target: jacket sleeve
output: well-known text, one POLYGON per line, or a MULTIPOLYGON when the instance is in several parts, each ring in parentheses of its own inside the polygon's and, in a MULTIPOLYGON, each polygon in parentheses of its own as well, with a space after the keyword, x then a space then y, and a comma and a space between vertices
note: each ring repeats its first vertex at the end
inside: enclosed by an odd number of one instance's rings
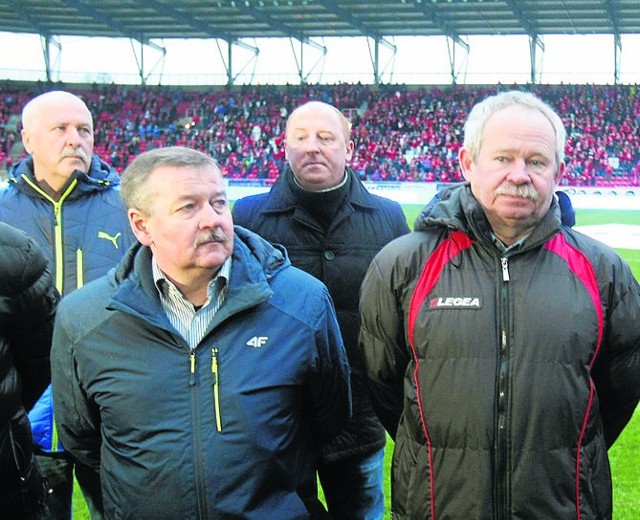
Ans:
POLYGON ((14 320, 8 326, 9 342, 17 371, 20 373, 22 385, 22 401, 27 411, 31 409, 50 382, 50 353, 55 312, 59 297, 54 285, 53 277, 46 259, 34 240, 28 238, 21 263, 22 271, 18 285, 21 289, 12 302, 14 320))
POLYGON ((611 447, 633 415, 640 398, 640 287, 627 264, 618 258, 619 264, 612 267, 613 281, 607 293, 604 337, 600 353, 593 370, 592 375, 597 390, 607 447, 611 447))
POLYGON ((407 234, 411 231, 408 224, 406 216, 400 204, 394 202, 394 213, 393 217, 394 227, 394 235, 396 238, 403 235, 407 234))
POLYGON ((410 360, 404 338, 404 321, 400 302, 391 286, 390 277, 381 274, 377 256, 370 265, 362 285, 360 303, 361 326, 359 340, 359 347, 365 369, 365 375, 370 392, 373 407, 381 422, 394 441, 403 407, 403 384, 404 374, 410 360))
POLYGON ((351 416, 351 403, 350 368, 337 321, 333 304, 327 290, 323 287, 323 296, 320 303, 321 307, 315 330, 317 361, 312 371, 312 376, 308 386, 313 412, 313 431, 318 432, 319 442, 325 442, 339 432, 347 423, 351 416))
POLYGON ((78 314, 77 309, 66 305, 68 296, 59 308, 55 323, 52 351, 52 383, 56 425, 60 439, 65 449, 76 459, 82 463, 95 469, 100 467, 100 450, 101 440, 99 412, 87 398, 85 391, 82 387, 74 354, 75 346, 73 331, 74 315, 78 314))

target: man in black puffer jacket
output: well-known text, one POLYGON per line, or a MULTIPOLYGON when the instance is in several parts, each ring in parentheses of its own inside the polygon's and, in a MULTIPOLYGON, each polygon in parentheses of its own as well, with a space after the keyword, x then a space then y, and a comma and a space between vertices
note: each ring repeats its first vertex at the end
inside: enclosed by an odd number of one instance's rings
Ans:
POLYGON ((44 504, 45 491, 40 474, 32 449, 32 434, 26 414, 50 382, 50 367, 49 362, 54 316, 58 295, 46 259, 34 240, 24 233, 0 222, 0 330, 0 501, 3 518, 15 520, 37 518, 44 504))
POLYGON ((333 300, 352 371, 353 417, 345 429, 330 443, 322 447, 318 471, 331 516, 335 520, 377 520, 382 518, 384 505, 382 483, 385 434, 371 406, 357 352, 359 288, 368 265, 376 253, 391 240, 409 232, 405 215, 398 203, 369 193, 352 170, 346 166, 353 153, 354 144, 350 137, 349 122, 338 109, 328 104, 315 101, 303 105, 292 112, 286 125, 286 152, 289 165, 268 194, 253 196, 237 201, 233 209, 234 221, 272 242, 284 245, 293 264, 326 283, 333 300))
POLYGON ((416 221, 415 231, 390 243, 374 259, 363 282, 361 300, 361 346, 375 410, 395 442, 392 472, 392 517, 396 520, 472 519, 477 520, 545 519, 564 520, 610 520, 612 516, 612 484, 607 452, 630 419, 640 398, 640 288, 629 267, 613 249, 571 228, 566 212, 563 226, 560 204, 554 193, 563 175, 565 130, 560 118, 550 107, 531 94, 516 91, 494 95, 474 107, 468 117, 459 161, 467 183, 444 190, 416 221))

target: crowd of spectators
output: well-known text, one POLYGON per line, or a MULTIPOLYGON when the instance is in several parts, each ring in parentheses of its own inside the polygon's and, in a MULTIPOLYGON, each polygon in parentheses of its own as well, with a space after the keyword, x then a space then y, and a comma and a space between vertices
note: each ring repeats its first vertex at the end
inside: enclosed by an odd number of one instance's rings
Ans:
MULTIPOLYGON (((194 89, 160 86, 96 85, 82 90, 68 86, 36 84, 30 86, 5 84, 0 87, 0 166, 9 167, 17 159, 10 154, 20 129, 8 126, 12 114, 18 114, 27 100, 45 89, 63 88, 83 97, 95 117, 95 152, 121 172, 139 151, 169 145, 190 146, 216 157, 225 175, 234 178, 275 180, 285 163, 283 137, 286 118, 295 107, 311 99, 326 101, 340 108, 352 122, 355 151, 351 165, 363 179, 376 181, 449 182, 461 180, 457 159, 467 113, 478 100, 497 91, 514 87, 502 85, 484 86, 415 87, 392 85, 373 86, 360 84, 285 86, 239 86, 232 89, 222 88, 194 89)), ((536 85, 525 87, 555 107, 568 129, 565 184, 577 186, 640 186, 640 99, 636 85, 597 86, 591 85, 536 85)))

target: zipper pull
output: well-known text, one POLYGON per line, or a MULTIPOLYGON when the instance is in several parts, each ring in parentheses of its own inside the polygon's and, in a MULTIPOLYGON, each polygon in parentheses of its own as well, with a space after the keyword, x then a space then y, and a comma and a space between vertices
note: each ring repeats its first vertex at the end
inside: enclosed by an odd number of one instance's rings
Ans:
POLYGON ((222 427, 221 417, 219 387, 218 364, 218 348, 211 348, 212 356, 212 364, 211 368, 212 372, 212 381, 213 391, 214 405, 214 409, 216 424, 216 430, 221 433, 222 427))
POLYGON ((507 282, 510 280, 508 268, 508 260, 506 257, 502 257, 501 260, 503 279, 503 281, 507 282))
POLYGON ((195 384, 196 362, 196 360, 195 352, 191 351, 189 357, 190 369, 189 382, 190 386, 196 385, 195 384))

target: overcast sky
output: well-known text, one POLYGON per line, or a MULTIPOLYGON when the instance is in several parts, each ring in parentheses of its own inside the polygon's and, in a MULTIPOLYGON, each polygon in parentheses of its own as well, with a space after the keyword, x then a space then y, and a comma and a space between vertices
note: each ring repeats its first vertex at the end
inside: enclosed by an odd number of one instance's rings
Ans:
MULTIPOLYGON (((60 37, 61 51, 51 46, 52 79, 67 82, 108 82, 140 84, 138 65, 141 61, 141 45, 126 39, 114 39, 75 37, 60 37)), ((543 36, 545 52, 539 56, 542 83, 587 83, 612 84, 614 79, 614 54, 613 35, 586 36, 543 36)), ((227 59, 227 43, 214 40, 154 40, 167 50, 164 60, 158 50, 145 46, 143 56, 147 84, 226 84, 226 72, 222 61, 227 59)), ((457 46, 457 84, 527 83, 530 77, 529 46, 527 36, 465 37, 470 46, 470 54, 457 46)), ((380 47, 379 62, 384 83, 450 84, 451 78, 447 41, 444 37, 387 38, 398 48, 395 54, 385 46, 380 47)), ((364 38, 328 38, 313 40, 327 47, 326 56, 313 47, 305 45, 303 66, 307 83, 372 83, 372 41, 364 38)), ((233 45, 233 71, 236 83, 300 83, 297 66, 300 61, 300 42, 286 39, 246 39, 244 43, 261 49, 257 57, 243 47, 233 45)), ((0 33, 0 79, 34 80, 45 79, 41 39, 35 35, 0 33)), ((620 73, 620 83, 640 83, 640 35, 623 35, 620 73)))

